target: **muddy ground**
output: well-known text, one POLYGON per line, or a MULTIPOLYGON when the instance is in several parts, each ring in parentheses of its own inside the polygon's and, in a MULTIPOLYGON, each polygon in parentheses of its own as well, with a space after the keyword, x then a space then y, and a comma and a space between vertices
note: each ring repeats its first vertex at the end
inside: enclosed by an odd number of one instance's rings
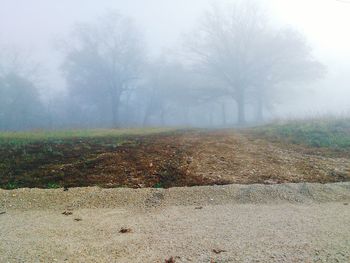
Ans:
POLYGON ((18 149, 9 149, 4 146, 1 147, 0 155, 2 159, 0 185, 4 188, 31 187, 50 188, 65 187, 98 186, 110 188, 117 187, 143 188, 148 187, 163 188, 187 186, 214 185, 230 184, 234 183, 245 184, 261 183, 265 184, 309 182, 318 183, 341 182, 350 181, 350 153, 345 152, 341 153, 327 149, 314 148, 306 146, 299 146, 270 141, 260 138, 249 132, 227 130, 225 131, 194 131, 176 132, 147 136, 130 137, 122 139, 107 138, 75 140, 51 143, 49 142, 28 144, 18 149))

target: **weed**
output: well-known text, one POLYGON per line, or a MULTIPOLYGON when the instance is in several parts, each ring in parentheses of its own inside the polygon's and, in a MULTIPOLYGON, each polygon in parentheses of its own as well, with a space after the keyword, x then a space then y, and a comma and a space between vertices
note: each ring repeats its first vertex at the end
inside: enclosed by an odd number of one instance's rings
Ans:
POLYGON ((47 184, 47 188, 50 189, 56 189, 60 188, 60 185, 56 183, 50 182, 47 184))
POLYGON ((18 183, 16 182, 8 182, 4 188, 9 190, 13 190, 19 188, 18 183))
POLYGON ((159 182, 155 184, 153 188, 155 188, 159 189, 164 188, 163 184, 160 182, 159 182))

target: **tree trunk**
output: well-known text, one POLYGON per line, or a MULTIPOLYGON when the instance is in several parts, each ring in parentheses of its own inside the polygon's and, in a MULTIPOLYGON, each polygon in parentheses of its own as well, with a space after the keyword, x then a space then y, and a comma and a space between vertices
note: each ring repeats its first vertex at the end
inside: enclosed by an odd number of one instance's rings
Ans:
POLYGON ((189 115, 190 108, 188 106, 184 106, 183 111, 184 109, 184 116, 183 114, 184 118, 185 126, 190 126, 189 115))
POLYGON ((161 126, 164 127, 165 125, 165 110, 162 108, 161 107, 160 116, 161 126))
POLYGON ((112 120, 112 127, 115 128, 119 128, 119 110, 120 98, 120 94, 117 92, 113 91, 112 93, 111 100, 112 120))
POLYGON ((131 108, 129 104, 131 95, 131 92, 128 92, 126 97, 125 106, 126 111, 125 115, 126 115, 123 121, 124 125, 129 126, 131 125, 130 121, 132 118, 132 113, 131 115, 132 111, 131 108))
POLYGON ((263 97, 259 95, 257 98, 257 103, 256 120, 259 124, 260 123, 264 121, 263 110, 263 97))
POLYGON ((148 123, 149 116, 148 111, 148 109, 146 109, 143 120, 143 125, 142 123, 143 127, 146 127, 148 123))
POLYGON ((149 101, 146 107, 143 120, 143 127, 146 127, 148 124, 150 115, 152 114, 153 108, 152 109, 154 102, 155 104, 155 97, 154 99, 155 93, 155 89, 153 88, 149 95, 150 100, 149 101))
POLYGON ((236 102, 237 102, 238 118, 238 125, 244 125, 246 123, 245 114, 245 95, 243 90, 239 90, 241 91, 238 91, 238 94, 236 102))
POLYGON ((119 113, 118 106, 113 106, 112 113, 112 122, 113 128, 119 128, 119 113))
POLYGON ((226 107, 225 102, 222 102, 222 106, 221 104, 222 108, 222 118, 223 126, 226 126, 227 122, 226 117, 226 107))
POLYGON ((209 106, 209 126, 212 127, 213 127, 213 111, 209 106))

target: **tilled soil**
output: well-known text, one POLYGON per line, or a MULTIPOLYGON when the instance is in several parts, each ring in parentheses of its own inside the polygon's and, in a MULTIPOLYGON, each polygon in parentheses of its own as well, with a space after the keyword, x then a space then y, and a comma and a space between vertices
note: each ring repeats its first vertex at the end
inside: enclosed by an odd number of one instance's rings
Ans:
POLYGON ((291 145, 268 141, 251 135, 247 132, 228 131, 188 131, 140 137, 131 137, 121 143, 109 138, 96 140, 92 139, 85 139, 80 141, 64 142, 60 144, 30 144, 19 150, 9 152, 5 149, 1 149, 2 158, 8 160, 7 171, 0 167, 0 185, 6 188, 6 186, 51 188, 56 187, 65 187, 98 186, 109 188, 119 187, 142 188, 152 187, 161 188, 208 185, 219 185, 235 183, 244 184, 260 183, 265 184, 309 182, 322 183, 350 181, 350 154, 344 154, 340 156, 329 151, 325 154, 321 149, 302 146, 296 147, 291 145))

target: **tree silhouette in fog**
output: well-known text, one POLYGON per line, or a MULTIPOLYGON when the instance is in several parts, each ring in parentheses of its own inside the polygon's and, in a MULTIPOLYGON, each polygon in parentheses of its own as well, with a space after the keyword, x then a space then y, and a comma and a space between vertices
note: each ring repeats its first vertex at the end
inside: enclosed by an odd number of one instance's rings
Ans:
POLYGON ((200 25, 190 36, 187 44, 194 67, 201 69, 203 74, 221 81, 220 92, 225 91, 225 95, 230 97, 236 102, 238 115, 238 123, 242 125, 246 122, 245 114, 246 110, 246 103, 251 102, 257 109, 257 119, 261 120, 263 116, 263 108, 274 101, 280 94, 289 91, 285 88, 291 83, 301 82, 322 77, 325 68, 315 60, 304 38, 297 32, 290 29, 276 29, 268 24, 266 17, 255 1, 245 1, 229 7, 227 12, 222 11, 219 7, 215 6, 203 17, 200 25))
MULTIPOLYGON (((98 110, 105 109, 106 107, 110 108, 112 123, 114 127, 119 127, 119 112, 122 96, 138 78, 144 62, 144 54, 145 50, 141 35, 131 20, 117 13, 111 12, 102 17, 96 23, 86 24, 78 24, 72 34, 72 38, 66 46, 67 47, 63 67, 71 96, 76 97, 81 101, 88 103, 90 107, 94 107, 98 110)), ((101 114, 105 114, 105 110, 101 110, 101 114)))

